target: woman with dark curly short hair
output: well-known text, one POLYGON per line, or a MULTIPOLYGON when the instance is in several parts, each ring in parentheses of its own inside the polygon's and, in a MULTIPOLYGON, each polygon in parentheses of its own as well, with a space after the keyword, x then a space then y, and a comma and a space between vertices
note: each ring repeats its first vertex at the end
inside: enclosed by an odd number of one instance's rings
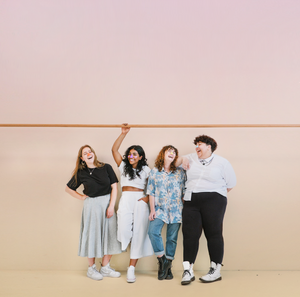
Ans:
POLYGON ((149 224, 148 215, 149 217, 149 208, 148 204, 149 198, 144 192, 146 188, 148 176, 150 172, 144 150, 140 145, 131 145, 126 151, 123 158, 119 152, 119 149, 130 128, 124 124, 121 129, 121 133, 114 143, 112 149, 112 153, 115 161, 119 168, 121 177, 122 196, 120 200, 119 207, 117 212, 118 220, 118 227, 117 236, 122 246, 122 250, 126 250, 127 246, 131 243, 129 266, 127 272, 127 282, 132 283, 136 281, 135 272, 135 268, 139 258, 149 256, 153 254, 150 240, 147 232, 149 224))
POLYGON ((184 260, 183 264, 184 270, 181 284, 184 285, 188 284, 195 279, 193 268, 198 251, 200 237, 203 229, 206 237, 211 264, 210 270, 207 275, 201 277, 200 280, 204 282, 211 282, 221 280, 221 268, 224 250, 224 244, 222 232, 223 226, 223 220, 227 203, 227 194, 236 184, 236 177, 233 169, 228 160, 213 153, 217 147, 217 142, 212 138, 206 135, 200 135, 193 140, 196 147, 196 153, 190 154, 183 157, 178 160, 177 165, 184 163, 183 167, 187 169, 186 173, 187 175, 186 190, 184 198, 184 205, 182 215, 182 224, 184 251, 184 260))
POLYGON ((149 217, 150 221, 148 233, 156 256, 157 256, 159 262, 158 279, 160 280, 173 278, 171 270, 171 263, 174 258, 177 242, 178 231, 181 224, 182 201, 185 178, 185 174, 183 168, 176 168, 175 164, 178 157, 178 150, 174 147, 169 145, 162 148, 157 157, 155 162, 155 166, 151 171, 148 182, 147 190, 147 194, 149 194, 151 212, 149 217), (167 224, 166 245, 166 250, 164 248, 161 231, 165 223, 167 224))

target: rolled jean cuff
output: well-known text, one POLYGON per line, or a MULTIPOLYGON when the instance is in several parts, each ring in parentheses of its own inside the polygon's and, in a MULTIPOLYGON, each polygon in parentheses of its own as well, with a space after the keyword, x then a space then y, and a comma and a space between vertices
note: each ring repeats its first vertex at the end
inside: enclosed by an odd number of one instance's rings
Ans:
POLYGON ((174 260, 174 257, 166 255, 166 258, 169 260, 174 260))
POLYGON ((160 252, 155 252, 153 253, 157 256, 161 256, 165 254, 165 252, 163 251, 158 251, 160 252))

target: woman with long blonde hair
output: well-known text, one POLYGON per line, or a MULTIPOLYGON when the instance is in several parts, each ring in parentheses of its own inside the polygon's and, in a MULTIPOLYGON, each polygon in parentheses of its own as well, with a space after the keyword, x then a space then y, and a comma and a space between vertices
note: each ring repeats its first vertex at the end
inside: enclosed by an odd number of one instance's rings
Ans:
POLYGON ((75 168, 71 179, 66 186, 66 192, 75 198, 84 201, 82 216, 78 256, 87 257, 89 266, 87 273, 88 277, 95 280, 100 280, 104 277, 119 277, 121 274, 110 267, 110 260, 113 254, 121 253, 121 248, 116 236, 117 232, 116 217, 114 210, 117 194, 117 178, 112 168, 109 164, 98 161, 95 151, 88 145, 84 145, 79 149, 75 168), (95 258, 102 258, 102 263, 100 273, 96 267, 95 258), (82 184, 84 187, 83 194, 77 193, 77 188, 82 184))

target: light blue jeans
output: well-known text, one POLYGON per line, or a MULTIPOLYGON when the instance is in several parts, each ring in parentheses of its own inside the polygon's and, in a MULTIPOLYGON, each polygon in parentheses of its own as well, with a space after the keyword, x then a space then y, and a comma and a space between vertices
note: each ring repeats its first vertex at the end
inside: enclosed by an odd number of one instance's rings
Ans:
POLYGON ((152 221, 150 221, 148 233, 151 241, 154 252, 156 256, 160 256, 166 254, 166 258, 173 261, 175 253, 177 244, 178 233, 181 223, 179 223, 167 224, 166 245, 166 252, 164 251, 164 247, 162 238, 161 233, 163 227, 165 223, 160 219, 156 218, 152 221))

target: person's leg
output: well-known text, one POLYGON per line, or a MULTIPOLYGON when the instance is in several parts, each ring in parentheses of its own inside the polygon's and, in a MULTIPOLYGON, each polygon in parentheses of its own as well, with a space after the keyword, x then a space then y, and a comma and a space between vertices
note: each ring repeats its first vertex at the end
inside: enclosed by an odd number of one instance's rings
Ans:
POLYGON ((102 259, 102 263, 101 267, 100 272, 101 273, 103 277, 120 277, 121 275, 121 273, 116 271, 112 268, 110 267, 110 263, 109 263, 111 259, 112 255, 104 255, 102 259))
POLYGON ((129 266, 134 266, 135 267, 138 261, 138 259, 130 259, 129 266))
POLYGON ((103 278, 103 277, 99 272, 96 267, 95 262, 95 258, 87 258, 88 260, 89 268, 88 266, 87 276, 92 279, 95 280, 102 280, 103 278))
POLYGON ((173 261, 175 253, 177 245, 178 232, 181 225, 181 223, 175 223, 171 224, 167 224, 166 244, 166 258, 173 261))
POLYGON ((149 236, 154 252, 157 257, 160 257, 164 255, 165 254, 163 242, 161 234, 161 231, 164 225, 164 222, 161 220, 157 218, 156 218, 152 221, 150 221, 149 226, 148 232, 149 236))
POLYGON ((133 219, 132 234, 130 254, 130 259, 137 259, 148 256, 153 255, 153 250, 151 242, 149 238, 148 232, 149 226, 149 205, 142 200, 138 200, 144 196, 143 192, 137 192, 136 196, 136 200, 133 212, 133 219))
POLYGON ((109 263, 112 256, 113 255, 104 255, 102 259, 102 266, 105 266, 109 263))
POLYGON ((211 282, 221 280, 221 268, 224 252, 223 227, 223 221, 226 209, 227 202, 227 198, 217 193, 210 193, 203 200, 202 209, 201 209, 203 221, 203 227, 205 235, 207 239, 207 244, 211 262, 211 266, 209 271, 207 275, 201 277, 200 280, 204 282, 211 282))
POLYGON ((149 208, 147 203, 140 199, 144 197, 144 192, 130 192, 132 197, 134 197, 134 204, 132 208, 132 220, 133 218, 132 227, 132 235, 130 253, 130 261, 129 266, 127 269, 127 282, 132 283, 136 281, 135 272, 135 268, 139 258, 152 255, 153 251, 150 239, 148 234, 149 220, 149 208))
POLYGON ((138 259, 130 259, 129 268, 128 266, 127 273, 127 282, 130 283, 134 283, 136 280, 135 273, 135 269, 138 259))
POLYGON ((169 261, 170 263, 170 267, 168 270, 167 274, 166 279, 173 279, 173 275, 171 269, 172 265, 172 261, 174 258, 177 245, 178 232, 181 225, 181 223, 174 223, 172 224, 168 224, 167 226, 166 245, 166 257, 169 261))
POLYGON ((158 279, 161 280, 165 279, 166 277, 171 264, 170 263, 166 258, 161 233, 162 228, 164 224, 164 222, 157 218, 150 222, 149 227, 148 233, 151 241, 154 252, 157 257, 159 266, 158 273, 158 279))
POLYGON ((204 198, 201 207, 201 212, 203 223, 203 228, 207 241, 208 249, 211 261, 221 264, 223 259, 224 251, 223 228, 223 221, 226 209, 227 202, 227 198, 217 193, 208 193, 207 197, 204 198))
POLYGON ((199 245, 199 241, 202 231, 202 220, 200 210, 200 200, 197 193, 192 193, 192 201, 185 201, 184 204, 182 214, 182 221, 183 243, 183 252, 184 250, 183 257, 184 261, 188 261, 191 265, 195 262, 198 251, 199 245))
POLYGON ((133 192, 123 192, 120 201, 117 213, 117 240, 121 243, 121 247, 122 251, 126 250, 132 238, 133 234, 132 229, 133 231, 133 213, 135 202, 135 197, 130 194, 133 192))
POLYGON ((87 258, 88 260, 89 267, 93 266, 95 263, 95 258, 87 258))
POLYGON ((181 283, 182 285, 186 285, 190 283, 196 279, 193 272, 193 265, 196 259, 198 251, 199 245, 199 241, 202 231, 202 220, 200 210, 200 198, 198 193, 192 193, 192 201, 185 201, 182 214, 182 229, 183 235, 184 253, 183 260, 184 258, 183 267, 184 270, 181 283))

